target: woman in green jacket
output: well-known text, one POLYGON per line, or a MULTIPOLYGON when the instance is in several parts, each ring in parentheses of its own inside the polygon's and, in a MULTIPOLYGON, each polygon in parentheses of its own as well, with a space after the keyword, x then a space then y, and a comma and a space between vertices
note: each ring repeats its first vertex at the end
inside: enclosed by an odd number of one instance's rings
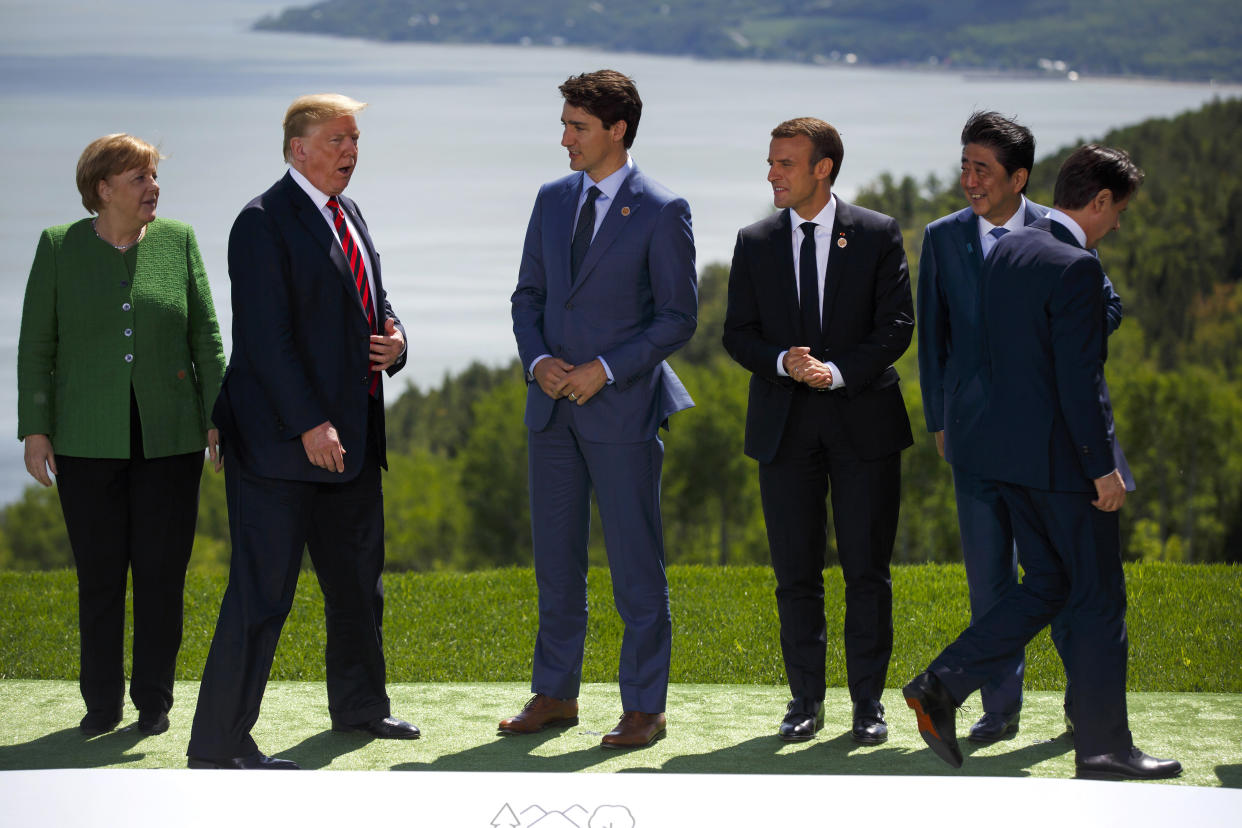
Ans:
POLYGON ((222 346, 208 283, 192 229, 186 224, 156 217, 158 149, 132 136, 114 133, 91 142, 78 160, 77 183, 85 208, 97 216, 42 231, 26 289, 18 351, 18 438, 24 440, 27 471, 46 487, 54 473, 79 580, 80 686, 87 710, 79 726, 88 736, 109 731, 121 721, 124 695, 123 644, 127 571, 133 570, 133 659, 129 696, 139 712, 138 727, 145 735, 167 731, 177 653, 181 640, 184 579, 194 539, 204 446, 219 470, 217 434, 209 419, 225 368, 222 346))

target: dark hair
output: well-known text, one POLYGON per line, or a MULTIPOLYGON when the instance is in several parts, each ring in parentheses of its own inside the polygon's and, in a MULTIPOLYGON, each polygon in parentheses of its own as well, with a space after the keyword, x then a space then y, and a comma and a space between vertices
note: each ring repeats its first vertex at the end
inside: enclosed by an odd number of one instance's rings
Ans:
POLYGON ((975 111, 968 119, 961 134, 961 143, 964 148, 969 144, 978 144, 990 148, 1010 178, 1018 169, 1027 169, 1028 179, 1021 191, 1025 192, 1035 160, 1035 139, 1030 129, 994 111, 975 111))
POLYGON ((1074 151, 1061 166, 1055 185, 1054 204, 1057 208, 1074 210, 1083 208, 1093 200, 1099 192, 1105 189, 1110 190, 1114 201, 1123 201, 1133 195, 1143 181, 1144 173, 1133 162, 1124 150, 1089 143, 1074 151))
POLYGON ((614 70, 604 69, 569 77, 558 89, 566 102, 600 119, 605 129, 610 129, 617 121, 626 121, 624 145, 628 150, 635 140, 642 109, 642 102, 632 78, 614 70))
POLYGON ((814 117, 798 117, 783 122, 771 131, 771 138, 789 138, 804 136, 811 140, 813 147, 811 161, 812 168, 820 159, 827 158, 832 160, 833 166, 829 176, 829 183, 834 185, 840 170, 844 151, 839 132, 830 124, 814 117))

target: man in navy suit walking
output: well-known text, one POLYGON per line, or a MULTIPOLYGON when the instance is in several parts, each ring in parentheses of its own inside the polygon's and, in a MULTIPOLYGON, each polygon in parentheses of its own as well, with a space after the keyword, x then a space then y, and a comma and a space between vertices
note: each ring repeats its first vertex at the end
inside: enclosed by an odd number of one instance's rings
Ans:
POLYGON ((1011 517, 1024 576, 902 691, 915 713, 921 735, 934 752, 956 768, 963 763, 955 732, 955 708, 1022 650, 1032 637, 1064 609, 1069 632, 1062 656, 1071 685, 1077 775, 1092 778, 1166 778, 1181 773, 1179 762, 1153 758, 1134 747, 1128 725, 1125 694, 1128 647, 1118 513, 1133 482, 1116 441, 1104 370, 1106 356, 1104 274, 1092 248, 1115 228, 1143 176, 1124 151, 1089 144, 1072 153, 1059 172, 1050 215, 999 240, 984 269, 981 299, 985 354, 980 374, 984 403, 977 418, 962 425, 965 453, 958 462, 983 479, 994 481, 1011 517))
POLYGON ((689 341, 697 325, 697 283, 690 213, 687 203, 642 173, 629 155, 643 105, 631 78, 608 69, 571 77, 561 86, 563 139, 573 173, 541 187, 529 223, 512 308, 514 332, 528 384, 525 422, 529 430, 529 479, 534 561, 539 594, 539 628, 533 657, 532 698, 519 714, 499 722, 501 733, 522 734, 576 723, 587 615, 586 574, 591 490, 596 494, 613 581, 614 600, 625 625, 618 670, 623 717, 601 741, 605 748, 644 747, 663 736, 671 646, 671 626, 659 499, 663 446, 657 433, 670 415, 694 404, 665 359, 689 341))
POLYGON ((419 728, 390 716, 382 638, 384 538, 381 468, 386 468, 382 372, 391 375, 406 364, 405 334, 383 290, 379 257, 357 205, 342 194, 357 167, 359 130, 354 116, 366 105, 337 93, 298 97, 285 113, 283 149, 289 172, 241 211, 232 228, 228 252, 233 314, 233 351, 212 418, 221 431, 232 551, 229 581, 204 671, 188 752, 191 768, 296 769, 294 761, 264 756, 249 733, 256 721, 281 629, 291 607, 304 550, 309 551, 324 598, 328 705, 333 729, 392 739, 418 739, 419 728))
MULTIPOLYGON (((955 460, 956 427, 947 410, 964 417, 957 394, 975 381, 983 355, 982 330, 978 299, 983 263, 1000 237, 1034 223, 1049 210, 1024 198, 1035 157, 1035 139, 1029 129, 992 111, 973 113, 963 127, 960 184, 969 206, 927 225, 919 261, 918 322, 920 381, 927 429, 934 434, 939 453, 952 465, 960 536, 970 596, 972 619, 980 619, 1019 576, 1010 517, 995 484, 978 476, 955 460)), ((984 714, 971 729, 969 739, 976 742, 993 742, 1018 732, 1025 658, 1021 652, 980 689, 984 714)), ((1108 334, 1121 323, 1122 303, 1105 276, 1104 287, 1108 334)), ((1051 637, 1059 653, 1065 650, 1066 623, 1060 615, 1051 623, 1051 637)))

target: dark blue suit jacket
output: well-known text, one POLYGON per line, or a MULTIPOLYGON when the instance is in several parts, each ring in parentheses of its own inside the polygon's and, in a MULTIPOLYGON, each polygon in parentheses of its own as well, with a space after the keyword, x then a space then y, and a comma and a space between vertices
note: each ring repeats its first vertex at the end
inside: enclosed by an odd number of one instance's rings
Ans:
MULTIPOLYGON (((977 375, 983 354, 982 330, 979 312, 980 285, 984 262, 979 243, 978 217, 968 207, 930 223, 925 230, 919 262, 918 303, 918 356, 925 421, 929 432, 945 431, 946 460, 955 462, 954 423, 945 413, 954 406, 957 390, 977 375)), ((1120 326, 1123 310, 1121 300, 1105 276, 1104 293, 1108 334, 1120 326)), ((1030 225, 1047 214, 1048 208, 1027 200, 1023 224, 1030 225)))
MULTIPOLYGON (((577 365, 603 356, 615 379, 575 413, 575 426, 585 440, 604 443, 633 443, 652 439, 671 414, 693 406, 693 401, 665 359, 688 342, 697 327, 697 279, 691 221, 688 203, 634 168, 622 183, 590 246, 575 283, 571 280, 570 257, 572 234, 583 175, 576 172, 540 188, 528 226, 516 290, 511 298, 513 327, 523 368, 545 353, 577 365)), ((546 428, 555 403, 533 380, 528 387, 525 423, 534 432, 546 428)))
POLYGON ((1113 418, 1104 373, 1106 334, 1102 267, 1095 255, 1079 246, 1067 229, 1045 217, 999 240, 984 268, 981 304, 983 314, 986 354, 980 375, 986 400, 959 448, 959 463, 983 477, 1046 491, 1095 492, 1093 481, 1119 468, 1129 490, 1134 482, 1115 438, 1113 418))
MULTIPOLYGON (((893 364, 910 344, 914 321, 907 266, 900 230, 893 218, 838 200, 832 236, 836 239, 828 258, 822 325, 824 347, 812 354, 819 360, 836 364, 845 381, 842 412, 851 444, 860 458, 871 460, 890 455, 912 444, 910 424, 893 364)), ((731 267, 723 345, 733 359, 751 372, 744 452, 763 463, 771 462, 779 449, 797 383, 777 373, 777 360, 782 351, 804 343, 794 269, 789 211, 784 209, 739 231, 731 267)))
MULTIPOLYGON (((357 477, 364 459, 369 423, 370 333, 361 299, 336 236, 306 193, 288 174, 246 206, 234 222, 229 241, 228 258, 232 297, 232 353, 213 415, 224 445, 248 472, 264 477, 315 482, 342 482, 357 477), (318 468, 309 463, 299 436, 325 421, 332 421, 346 450, 343 475, 318 468)), ((358 208, 352 200, 341 195, 338 200, 360 234, 371 261, 380 330, 385 318, 396 318, 382 285, 380 260, 358 208)), ((386 467, 385 440, 382 426, 376 435, 381 464, 386 467)), ((405 365, 405 354, 387 371, 391 375, 405 365)))

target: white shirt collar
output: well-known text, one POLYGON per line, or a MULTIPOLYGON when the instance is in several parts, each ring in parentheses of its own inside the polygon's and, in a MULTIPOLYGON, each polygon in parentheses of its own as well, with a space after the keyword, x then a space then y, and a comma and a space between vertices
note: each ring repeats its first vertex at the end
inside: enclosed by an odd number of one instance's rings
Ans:
POLYGON ((310 198, 317 208, 322 212, 325 208, 326 204, 330 197, 316 188, 302 173, 292 166, 290 166, 289 171, 293 179, 310 198))
POLYGON ((634 167, 633 158, 627 153, 626 163, 599 182, 594 182, 584 171, 581 175, 582 179, 580 194, 580 201, 585 198, 585 193, 593 186, 597 187, 601 193, 596 202, 614 199, 623 183, 634 167))
MULTIPOLYGON (((817 235, 822 232, 831 233, 834 224, 837 205, 835 194, 832 194, 828 202, 815 217, 809 220, 817 224, 816 231, 817 235)), ((801 230, 801 224, 808 220, 801 217, 791 206, 788 211, 792 229, 796 232, 801 230)))
POLYGON ((1085 249, 1087 240, 1085 232, 1076 221, 1066 214, 1054 208, 1047 213, 1048 218, 1060 224, 1070 231, 1080 246, 1085 249))
POLYGON ((1018 208, 1003 225, 994 225, 982 216, 978 217, 979 234, 981 238, 989 233, 998 227, 1002 227, 1011 232, 1018 230, 1025 226, 1025 218, 1027 206, 1027 202, 1023 194, 1018 208))

